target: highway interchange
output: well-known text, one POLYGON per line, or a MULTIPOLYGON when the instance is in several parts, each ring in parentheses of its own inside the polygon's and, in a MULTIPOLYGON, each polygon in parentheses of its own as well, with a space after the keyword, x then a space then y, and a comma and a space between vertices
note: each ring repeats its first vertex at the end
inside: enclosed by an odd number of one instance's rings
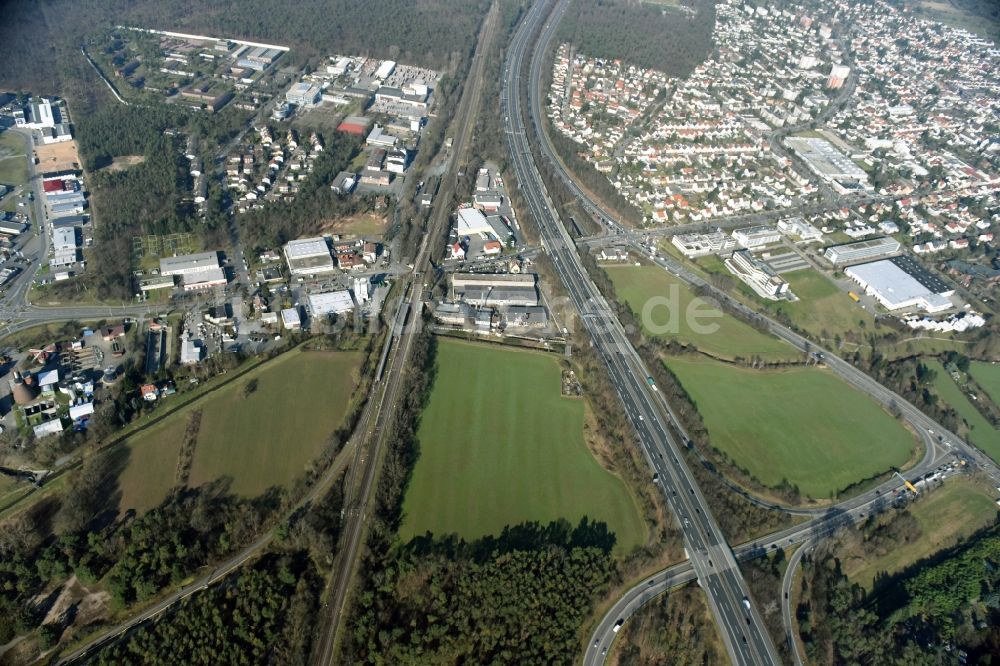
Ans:
MULTIPOLYGON (((648 371, 604 298, 584 270, 574 243, 561 223, 532 157, 532 139, 562 182, 590 214, 606 224, 617 218, 590 198, 566 172, 542 129, 538 88, 544 51, 568 5, 568 0, 535 2, 521 22, 507 52, 501 96, 501 111, 519 190, 539 229, 542 241, 617 391, 655 477, 682 530, 689 560, 643 579, 620 598, 596 626, 583 660, 588 665, 601 663, 621 623, 650 600, 672 588, 697 580, 705 592, 732 661, 738 664, 779 663, 776 650, 736 563, 775 548, 804 543, 789 561, 797 565, 807 547, 842 526, 884 509, 889 492, 899 485, 893 480, 829 509, 806 510, 816 515, 807 522, 730 549, 684 459, 677 439, 687 437, 662 395, 647 384, 648 371), (532 133, 525 127, 521 94, 521 72, 530 57, 528 96, 532 133)), ((728 307, 764 323, 773 334, 805 352, 820 352, 831 370, 884 405, 897 409, 922 437, 926 456, 904 475, 912 481, 958 457, 982 469, 1000 483, 1000 471, 991 460, 852 365, 729 297, 672 259, 656 256, 654 262, 677 277, 706 291, 728 307)), ((115 316, 146 316, 152 309, 145 305, 44 308, 27 303, 27 292, 47 252, 41 183, 31 167, 39 251, 0 299, 1 335, 42 323, 115 316)), ((254 556, 270 539, 266 536, 212 572, 99 639, 103 643, 215 581, 254 556)), ((638 252, 650 254, 643 237, 707 228, 704 224, 657 230, 598 236, 581 243, 627 243, 638 252)), ((798 213, 821 212, 847 203, 822 202, 780 212, 738 216, 710 226, 729 228, 798 213)), ((411 306, 420 308, 420 288, 408 293, 411 306)), ((782 596, 786 624, 790 622, 790 594, 782 596)), ((789 594, 794 566, 790 566, 781 588, 789 594)), ((341 471, 344 458, 339 457, 326 477, 341 471)), ((413 275, 414 284, 421 282, 420 261, 413 275)), ((329 660, 333 646, 320 652, 325 663, 329 660)), ((408 355, 408 343, 399 357, 401 363, 408 355)), ((419 255, 426 258, 426 239, 419 255)), ((353 452, 354 440, 343 453, 353 452)))
MULTIPOLYGON (((735 559, 681 455, 680 446, 670 431, 672 421, 662 396, 647 384, 648 373, 604 298, 587 275, 579 257, 546 192, 542 179, 534 164, 524 124, 521 103, 521 72, 536 32, 541 28, 543 45, 553 33, 569 2, 560 0, 549 17, 550 3, 535 3, 518 28, 507 54, 501 92, 501 108, 513 166, 521 194, 537 225, 546 250, 609 373, 659 484, 680 526, 692 566, 701 586, 706 589, 709 605, 719 625, 730 657, 737 664, 777 664, 777 653, 743 579, 735 559)), ((537 49, 531 63, 529 105, 538 106, 537 82, 542 59, 537 49)), ((588 650, 588 657, 599 650, 599 645, 588 650)), ((537 108, 532 108, 532 117, 538 122, 537 108)))
MULTIPOLYGON (((736 663, 778 663, 777 654, 754 603, 743 603, 749 596, 735 559, 757 556, 771 549, 816 540, 885 507, 887 495, 900 484, 894 479, 829 509, 807 522, 730 550, 679 453, 674 431, 686 437, 663 397, 646 385, 647 371, 604 299, 585 272, 573 243, 560 221, 533 160, 530 144, 532 138, 561 181, 589 213, 615 231, 614 218, 577 185, 556 155, 541 125, 540 92, 542 57, 569 3, 559 0, 548 17, 548 2, 536 3, 524 19, 509 49, 500 101, 506 135, 520 191, 539 228, 543 244, 606 365, 656 478, 683 531, 688 561, 643 580, 621 597, 596 626, 584 657, 584 665, 600 664, 623 621, 649 600, 672 587, 696 580, 705 591, 731 659, 736 663), (532 133, 530 139, 524 123, 520 83, 524 61, 531 52, 527 97, 532 133)), ((764 324, 772 333, 805 353, 817 353, 832 371, 908 421, 923 441, 925 457, 904 476, 913 481, 958 459, 983 470, 995 481, 1000 481, 1000 470, 990 459, 857 368, 774 321, 764 317, 715 288, 654 248, 651 255, 656 264, 692 285, 699 286, 745 318, 764 324)), ((613 243, 625 241, 643 255, 651 251, 640 242, 651 235, 646 230, 598 237, 613 243)), ((861 202, 857 198, 802 206, 801 212, 825 210, 861 202)), ((725 226, 756 223, 791 211, 732 218, 725 226)), ((691 229, 660 229, 659 233, 667 234, 707 227, 693 224, 691 229)), ((790 600, 785 600, 786 631, 790 634, 790 600)), ((782 585, 789 592, 794 565, 782 585)), ((805 549, 800 549, 793 558, 797 566, 805 549)))

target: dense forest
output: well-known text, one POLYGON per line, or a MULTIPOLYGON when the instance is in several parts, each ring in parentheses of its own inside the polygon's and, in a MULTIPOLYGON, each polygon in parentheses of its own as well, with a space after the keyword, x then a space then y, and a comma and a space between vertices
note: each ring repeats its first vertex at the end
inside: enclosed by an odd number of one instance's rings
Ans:
POLYGON ((476 31, 489 4, 484 0, 382 0, 378 2, 352 2, 348 0, 304 0, 295 3, 293 9, 265 0, 184 1, 180 0, 47 0, 36 3, 5 3, 4 20, 0 25, 0 43, 4 44, 4 67, 0 69, 0 88, 25 89, 47 94, 64 93, 80 75, 77 65, 87 66, 77 47, 94 35, 119 23, 159 29, 278 43, 294 48, 289 61, 302 62, 309 57, 343 53, 386 57, 413 64, 448 69, 471 51, 476 31))
POLYGON ((526 524, 507 529, 497 538, 488 537, 468 544, 454 538, 419 538, 389 558, 383 573, 376 574, 377 587, 363 595, 352 621, 354 639, 349 662, 388 663, 572 663, 577 651, 577 633, 589 614, 592 596, 607 585, 615 568, 609 551, 615 540, 603 524, 582 523, 574 529, 566 523, 526 524))
POLYGON ((804 598, 796 610, 809 659, 817 663, 857 663, 913 665, 950 663, 958 648, 968 652, 968 663, 990 663, 981 659, 1000 652, 1000 525, 994 525, 952 549, 942 552, 895 575, 877 578, 871 592, 851 583, 843 573, 838 560, 829 552, 822 553, 804 567, 804 598))
POLYGON ((130 663, 155 664, 251 664, 270 663, 290 665, 306 663, 311 639, 311 629, 316 606, 316 591, 322 584, 311 562, 300 552, 289 555, 268 555, 249 568, 234 574, 231 580, 197 594, 168 616, 133 632, 122 642, 101 650, 91 662, 100 665, 114 665, 130 663))
POLYGON ((688 74, 707 57, 713 47, 712 35, 715 22, 715 0, 689 0, 683 4, 692 11, 632 0, 575 0, 562 20, 557 37, 559 41, 572 43, 581 53, 596 57, 620 59, 631 64, 664 72, 670 76, 681 77, 688 74))

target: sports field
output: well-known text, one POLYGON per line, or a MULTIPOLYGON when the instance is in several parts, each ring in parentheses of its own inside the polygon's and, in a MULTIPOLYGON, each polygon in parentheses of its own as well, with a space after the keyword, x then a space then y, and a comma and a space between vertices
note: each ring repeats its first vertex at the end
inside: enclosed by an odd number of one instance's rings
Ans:
POLYGON ((290 351, 266 363, 227 385, 198 399, 151 427, 138 433, 127 441, 127 461, 118 483, 121 494, 120 509, 147 510, 161 503, 175 483, 179 456, 191 414, 199 409, 202 413, 187 486, 195 487, 224 476, 232 477, 231 492, 250 497, 258 495, 273 485, 287 486, 300 476, 325 447, 331 434, 342 422, 357 386, 361 354, 349 352, 290 351), (244 387, 251 380, 257 380, 257 389, 245 397, 244 387))
POLYGON ((813 367, 763 371, 747 369, 705 359, 669 358, 667 364, 694 400, 708 430, 712 444, 766 486, 778 486, 784 478, 798 487, 803 495, 818 499, 829 497, 853 484, 905 464, 911 457, 916 442, 909 432, 874 402, 827 371, 813 367))
POLYGON ((739 320, 727 315, 703 301, 698 306, 691 308, 695 297, 687 286, 659 267, 647 265, 643 266, 609 266, 605 268, 614 285, 617 294, 637 315, 647 333, 658 334, 650 327, 663 327, 670 330, 661 336, 673 338, 685 345, 691 345, 710 355, 726 359, 759 356, 767 360, 795 359, 801 356, 793 347, 770 335, 760 332, 739 320), (710 326, 714 332, 695 332, 694 327, 699 324, 710 326), (708 316, 692 317, 688 313, 708 313, 708 316), (651 308, 649 304, 655 302, 664 304, 651 308), (643 317, 643 310, 647 309, 648 317, 643 317))
POLYGON ((439 338, 435 384, 418 430, 419 454, 404 500, 401 539, 408 540, 429 531, 439 536, 454 533, 468 539, 501 532, 504 526, 530 521, 545 523, 562 518, 574 524, 584 517, 604 521, 617 536, 617 548, 623 552, 644 543, 647 530, 642 517, 624 482, 601 466, 588 449, 584 439, 585 402, 579 399, 560 396, 560 367, 556 358, 541 353, 504 349, 439 338))
POLYGON ((996 461, 1000 461, 1000 433, 971 403, 964 393, 950 376, 938 360, 929 360, 926 365, 934 369, 937 373, 934 384, 934 392, 958 413, 967 425, 969 430, 966 436, 971 442, 996 461))
POLYGON ((910 506, 909 511, 916 519, 921 529, 921 536, 913 541, 900 544, 879 558, 850 556, 842 558, 845 573, 850 579, 866 588, 870 588, 876 574, 881 571, 894 573, 940 550, 950 547, 976 531, 993 523, 998 509, 993 499, 982 486, 960 477, 953 477, 910 506))
POLYGON ((970 365, 969 372, 975 380, 989 396, 992 401, 1000 406, 1000 363, 990 363, 979 361, 973 361, 970 365))

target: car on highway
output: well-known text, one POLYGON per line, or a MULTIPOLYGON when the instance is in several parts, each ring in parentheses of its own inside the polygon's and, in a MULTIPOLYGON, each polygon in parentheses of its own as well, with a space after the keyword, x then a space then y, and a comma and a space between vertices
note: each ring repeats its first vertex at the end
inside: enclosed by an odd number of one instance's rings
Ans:
POLYGON ((615 624, 612 629, 613 633, 617 633, 620 629, 624 623, 624 619, 620 618, 615 624))

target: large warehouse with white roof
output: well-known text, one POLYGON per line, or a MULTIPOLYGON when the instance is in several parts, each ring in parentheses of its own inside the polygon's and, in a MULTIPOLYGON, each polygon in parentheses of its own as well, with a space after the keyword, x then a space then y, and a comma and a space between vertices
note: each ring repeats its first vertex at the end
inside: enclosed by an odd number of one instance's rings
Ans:
POLYGON ((333 272, 335 267, 327 241, 321 237, 315 237, 290 241, 284 248, 284 253, 290 272, 294 276, 333 272))
POLYGON ((944 281, 930 273, 909 256, 901 256, 848 267, 844 272, 888 310, 897 310, 907 308, 921 309, 931 313, 946 310, 954 306, 948 297, 955 292, 944 281))
POLYGON ((332 314, 343 314, 354 310, 354 303, 348 290, 342 290, 331 292, 310 294, 308 297, 311 317, 320 317, 332 314))

